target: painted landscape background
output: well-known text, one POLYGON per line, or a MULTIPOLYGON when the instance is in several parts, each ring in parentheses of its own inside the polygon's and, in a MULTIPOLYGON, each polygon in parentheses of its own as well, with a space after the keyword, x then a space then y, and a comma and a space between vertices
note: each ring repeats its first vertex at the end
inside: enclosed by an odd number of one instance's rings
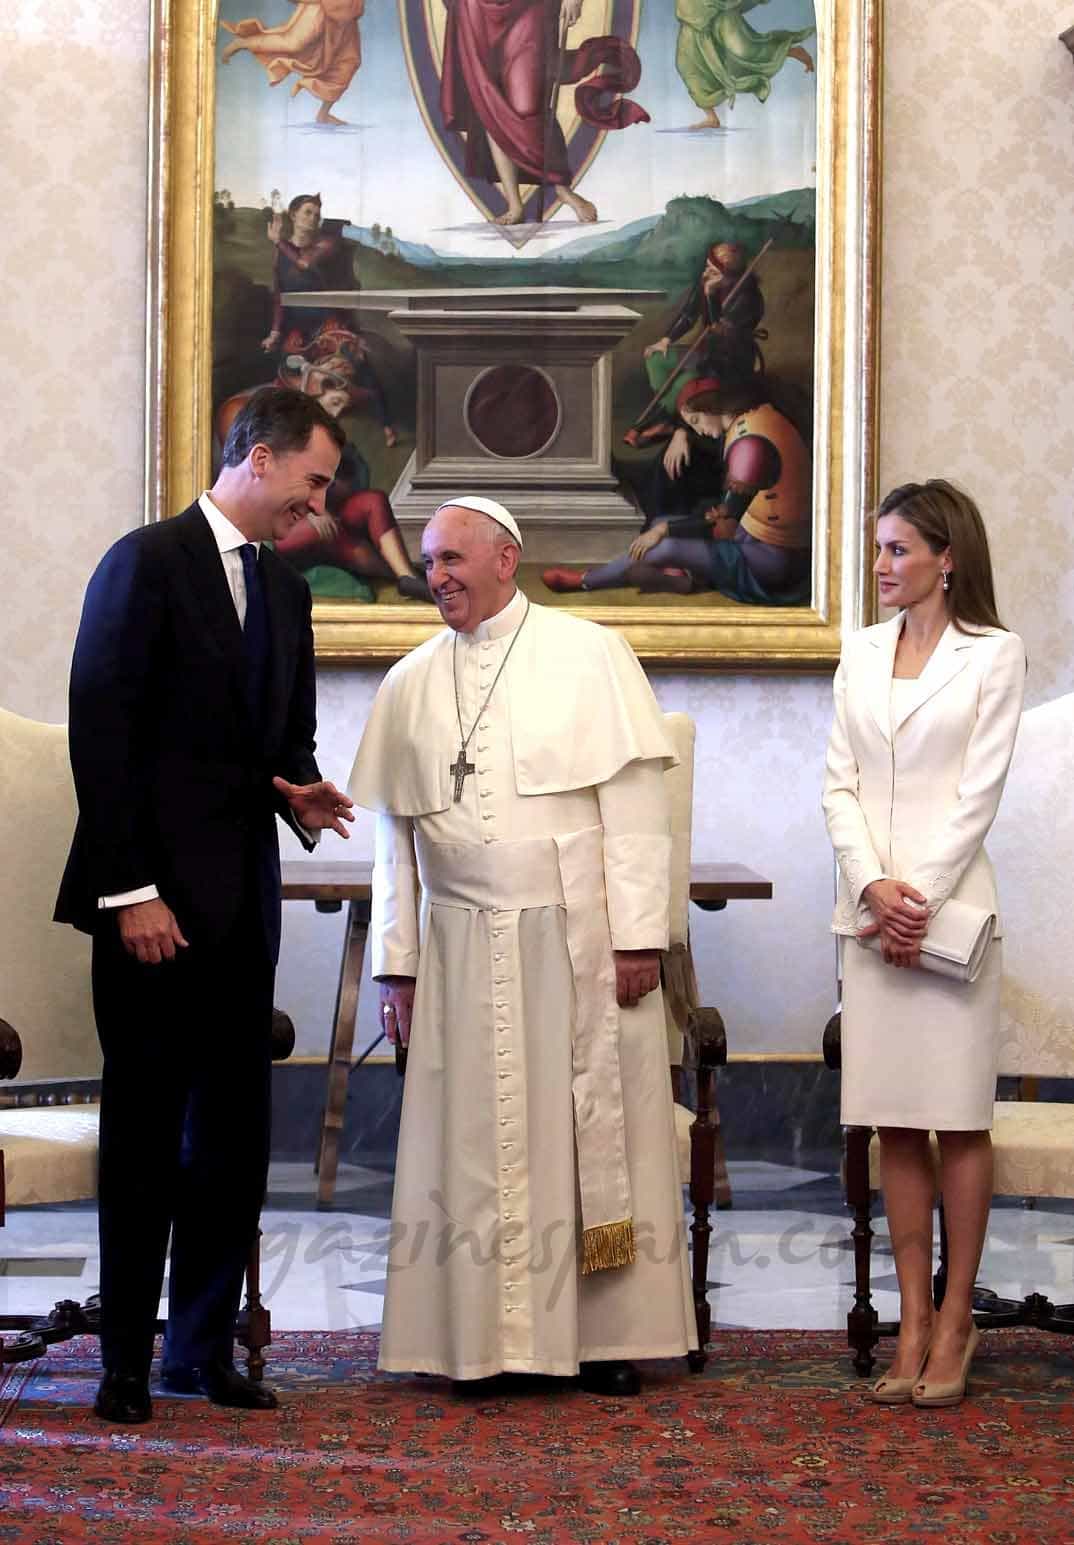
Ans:
MULTIPOLYGON (((697 282, 712 245, 736 242, 751 260, 770 242, 755 271, 764 299, 762 355, 772 400, 811 444, 815 286, 815 78, 790 59, 774 78, 767 102, 746 93, 720 108, 721 128, 694 131, 698 111, 675 68, 678 23, 671 4, 641 3, 636 29, 642 78, 632 93, 653 120, 604 137, 577 191, 598 203, 600 222, 588 227, 564 209, 522 245, 481 217, 448 170, 423 117, 405 63, 403 0, 398 10, 380 3, 359 19, 363 63, 334 111, 349 120, 335 129, 313 122, 318 101, 307 91, 288 97, 288 80, 270 88, 261 64, 242 52, 216 71, 218 97, 214 224, 213 392, 215 405, 275 378, 278 361, 262 347, 272 322, 274 247, 267 235, 271 219, 299 194, 320 194, 321 233, 338 238, 334 283, 359 292, 544 287, 657 291, 664 298, 631 300, 641 320, 613 356, 613 464, 629 483, 663 448, 625 446, 622 437, 652 394, 642 352, 664 333, 678 306, 697 282)), ((414 448, 415 353, 383 313, 359 309, 352 322, 388 403, 396 444, 390 445, 368 406, 349 408, 340 416, 358 461, 362 486, 391 495, 414 448)), ((316 593, 370 602, 395 592, 387 581, 325 565, 306 570, 316 593)), ((754 28, 811 27, 814 9, 802 0, 763 2, 746 8, 754 28)), ((223 0, 221 42, 249 14, 233 0, 223 0)), ((264 27, 284 23, 294 9, 274 0, 258 14, 264 27)), ((538 600, 556 600, 529 572, 523 578, 538 600)), ((713 605, 734 604, 711 592, 703 598, 713 605)), ((656 604, 675 606, 680 598, 660 595, 656 604)), ((621 604, 627 591, 601 593, 621 604)), ((605 15, 603 0, 585 0, 605 15)))

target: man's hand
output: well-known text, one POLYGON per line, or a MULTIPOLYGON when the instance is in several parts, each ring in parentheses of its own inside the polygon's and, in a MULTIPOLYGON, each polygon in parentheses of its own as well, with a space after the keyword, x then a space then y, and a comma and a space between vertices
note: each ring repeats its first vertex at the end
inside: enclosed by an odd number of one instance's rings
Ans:
POLYGON ((263 351, 268 352, 272 352, 276 347, 279 341, 280 335, 279 331, 273 330, 261 341, 260 346, 263 351))
POLYGON ((636 561, 641 561, 662 540, 668 535, 668 522, 660 521, 638 535, 632 543, 629 549, 629 556, 636 561))
POLYGON ((690 449, 688 436, 685 429, 679 428, 674 433, 664 454, 663 463, 665 471, 671 479, 676 479, 690 462, 690 449))
POLYGON ((863 890, 862 897, 874 919, 874 923, 859 933, 858 937, 867 939, 879 934, 885 959, 889 959, 888 950, 894 947, 902 951, 919 952, 921 942, 927 931, 929 920, 926 897, 906 882, 886 878, 872 882, 863 890))
POLYGON ((666 357, 670 346, 670 338, 666 336, 645 347, 643 354, 643 358, 650 358, 658 355, 662 357, 666 357))
POLYGON ((177 948, 186 949, 188 945, 170 908, 159 897, 150 900, 117 908, 117 919, 121 940, 126 951, 143 964, 159 964, 163 960, 174 960, 177 948))
POLYGON ((273 777, 273 785, 287 800, 292 812, 300 824, 308 830, 331 829, 343 838, 350 838, 342 822, 353 822, 353 801, 327 780, 297 787, 280 777, 273 777))
POLYGON ((660 952, 656 950, 640 950, 624 951, 616 950, 615 955, 617 1001, 620 1007, 635 1007, 641 998, 658 987, 660 976, 660 952))
POLYGON ((561 14, 563 26, 569 29, 578 22, 582 8, 582 0, 563 0, 561 14))
POLYGON ((415 991, 415 978, 393 976, 380 979, 380 1011, 382 1028, 389 1042, 407 1047, 409 1043, 415 991))

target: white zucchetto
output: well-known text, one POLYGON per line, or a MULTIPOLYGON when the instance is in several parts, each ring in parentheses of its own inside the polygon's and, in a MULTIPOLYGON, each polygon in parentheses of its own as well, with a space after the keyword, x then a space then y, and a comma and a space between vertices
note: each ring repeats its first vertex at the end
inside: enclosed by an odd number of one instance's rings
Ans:
POLYGON ((500 502, 478 495, 463 495, 448 499, 439 505, 433 512, 433 517, 444 509, 450 507, 468 509, 487 516, 504 528, 522 550, 523 544, 520 528, 512 515, 500 502))

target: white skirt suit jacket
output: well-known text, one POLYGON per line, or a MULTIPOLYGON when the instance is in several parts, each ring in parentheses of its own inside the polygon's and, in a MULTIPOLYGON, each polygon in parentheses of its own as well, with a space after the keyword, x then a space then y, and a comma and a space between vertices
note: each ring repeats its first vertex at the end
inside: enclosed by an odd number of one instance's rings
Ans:
POLYGON ((861 894, 869 883, 884 876, 909 883, 925 896, 932 916, 952 897, 996 912, 998 941, 1002 926, 993 870, 983 844, 999 806, 1021 716, 1026 670, 1025 648, 1017 635, 992 628, 965 632, 949 624, 919 678, 892 691, 894 657, 905 614, 861 631, 847 640, 834 682, 835 715, 827 753, 823 806, 838 865, 838 891, 832 931, 844 937, 842 1124, 921 1128, 928 1130, 982 1130, 991 1127, 998 1051, 1001 948, 996 942, 976 983, 966 985, 920 969, 898 969, 851 940, 873 920, 861 894))

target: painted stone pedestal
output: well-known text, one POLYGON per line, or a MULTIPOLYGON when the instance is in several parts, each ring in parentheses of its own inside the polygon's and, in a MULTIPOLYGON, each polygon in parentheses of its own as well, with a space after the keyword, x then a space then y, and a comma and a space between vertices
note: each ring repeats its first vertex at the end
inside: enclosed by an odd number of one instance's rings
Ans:
POLYGON ((522 527, 527 562, 597 563, 620 553, 640 529, 640 516, 619 490, 612 468, 612 352, 633 330, 641 316, 627 302, 658 297, 658 292, 538 288, 300 294, 284 295, 284 304, 354 308, 361 327, 375 326, 378 312, 413 345, 417 359, 416 447, 389 498, 410 550, 417 551, 421 529, 435 507, 456 493, 480 493, 506 503, 522 527))

